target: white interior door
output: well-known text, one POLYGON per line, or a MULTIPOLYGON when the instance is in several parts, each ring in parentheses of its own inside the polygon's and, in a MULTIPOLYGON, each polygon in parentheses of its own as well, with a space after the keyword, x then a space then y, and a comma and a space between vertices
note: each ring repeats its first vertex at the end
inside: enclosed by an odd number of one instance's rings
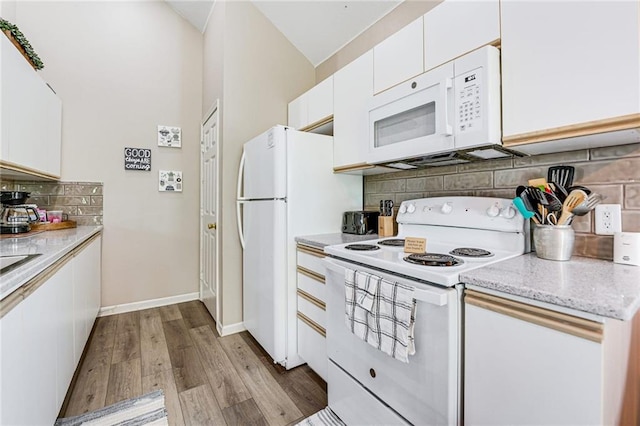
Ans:
POLYGON ((218 240, 217 236, 218 186, 219 117, 219 104, 217 100, 212 112, 206 119, 202 127, 201 172, 201 221, 200 258, 200 298, 214 319, 218 323, 220 319, 220 299, 218 273, 218 240))

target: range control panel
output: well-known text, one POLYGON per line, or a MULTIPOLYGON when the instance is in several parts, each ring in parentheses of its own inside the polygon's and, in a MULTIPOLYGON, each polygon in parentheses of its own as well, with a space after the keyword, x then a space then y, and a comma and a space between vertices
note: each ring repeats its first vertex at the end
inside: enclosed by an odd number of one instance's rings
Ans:
POLYGON ((462 196, 458 197, 437 197, 403 201, 398 211, 397 220, 398 224, 414 224, 448 226, 495 230, 513 232, 522 231, 525 219, 516 210, 511 199, 484 197, 471 197, 462 196))

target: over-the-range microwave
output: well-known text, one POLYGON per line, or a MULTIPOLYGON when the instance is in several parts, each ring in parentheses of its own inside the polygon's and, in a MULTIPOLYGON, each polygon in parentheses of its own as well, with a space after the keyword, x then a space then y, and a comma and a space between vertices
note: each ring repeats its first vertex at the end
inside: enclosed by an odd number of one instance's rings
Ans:
POLYGON ((492 46, 485 46, 438 67, 374 96, 369 111, 369 145, 367 162, 371 164, 382 164, 400 169, 409 169, 424 166, 464 163, 478 159, 496 158, 518 154, 501 147, 500 66, 499 50, 492 46))

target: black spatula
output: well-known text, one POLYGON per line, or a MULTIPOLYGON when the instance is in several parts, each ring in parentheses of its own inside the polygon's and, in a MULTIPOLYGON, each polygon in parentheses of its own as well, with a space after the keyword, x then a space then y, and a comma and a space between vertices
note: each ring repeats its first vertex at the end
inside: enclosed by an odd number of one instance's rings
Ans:
POLYGON ((553 166, 548 168, 547 182, 554 182, 561 185, 565 188, 572 186, 574 177, 575 170, 573 166, 553 166))

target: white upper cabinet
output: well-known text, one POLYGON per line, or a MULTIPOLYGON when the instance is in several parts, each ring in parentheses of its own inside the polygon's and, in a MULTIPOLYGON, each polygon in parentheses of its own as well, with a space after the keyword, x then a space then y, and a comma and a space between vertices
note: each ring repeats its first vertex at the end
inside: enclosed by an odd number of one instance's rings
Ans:
POLYGON ((500 9, 499 0, 474 0, 470 1, 446 0, 424 15, 424 70, 429 70, 484 45, 496 43, 500 38, 500 9))
POLYGON ((374 86, 374 93, 378 93, 422 73, 424 69, 423 53, 424 49, 423 18, 421 17, 387 38, 374 47, 374 66, 373 70, 374 86))
POLYGON ((640 126, 640 36, 639 27, 640 3, 636 1, 622 1, 616 2, 532 1, 502 1, 501 13, 503 143, 518 149, 514 145, 586 135, 640 126))
POLYGON ((2 112, 0 117, 1 123, 1 155, 2 165, 25 173, 52 179, 60 178, 61 136, 61 118, 62 108, 60 99, 56 95, 4 35, 0 39, 0 52, 2 56, 1 71, 1 94, 2 112))
POLYGON ((334 74, 334 137, 333 141, 334 147, 334 171, 346 171, 366 166, 366 153, 369 135, 368 130, 369 123, 368 114, 369 103, 373 95, 373 51, 370 50, 334 74))
POLYGON ((288 104, 288 125, 299 130, 311 130, 331 120, 333 113, 334 100, 333 97, 333 76, 330 76, 288 104))

